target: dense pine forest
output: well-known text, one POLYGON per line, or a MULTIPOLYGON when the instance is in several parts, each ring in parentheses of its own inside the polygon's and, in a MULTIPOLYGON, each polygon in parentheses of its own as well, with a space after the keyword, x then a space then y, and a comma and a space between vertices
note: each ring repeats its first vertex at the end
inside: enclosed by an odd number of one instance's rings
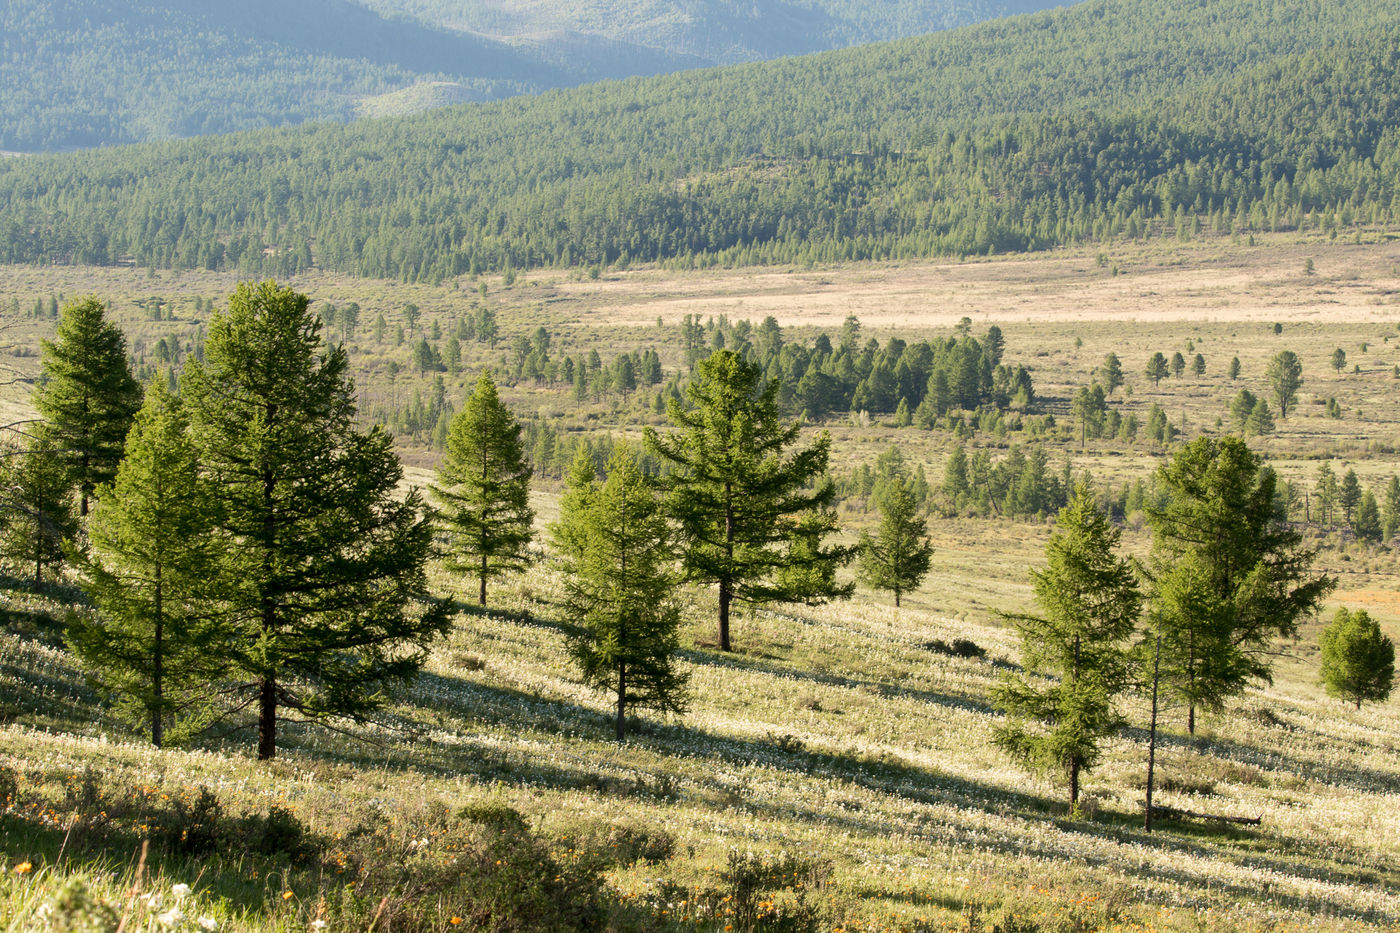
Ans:
POLYGON ((1203 228, 1238 233, 1312 227, 1347 233, 1355 222, 1386 223, 1393 214, 1397 33, 1385 27, 1399 15, 1386 4, 1230 3, 1186 8, 1159 0, 1127 6, 1100 2, 928 38, 768 64, 609 84, 380 122, 258 133, 0 163, 0 259, 8 262, 113 263, 284 274, 315 266, 367 276, 436 281, 460 274, 544 265, 601 266, 641 261, 701 265, 984 254, 1125 236, 1191 236, 1203 228), (1295 30, 1295 21, 1311 13, 1317 28, 1295 30), (1126 53, 1144 35, 1152 47, 1126 53))

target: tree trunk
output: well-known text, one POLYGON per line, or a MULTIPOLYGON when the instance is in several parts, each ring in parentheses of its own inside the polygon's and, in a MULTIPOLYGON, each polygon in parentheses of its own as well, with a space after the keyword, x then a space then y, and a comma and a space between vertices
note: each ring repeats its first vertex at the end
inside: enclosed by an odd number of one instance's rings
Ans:
POLYGON ((719 611, 718 632, 719 648, 723 651, 730 651, 729 623, 730 607, 732 596, 727 581, 721 581, 719 589, 719 611))
POLYGON ((1077 756, 1071 759, 1070 770, 1070 793, 1072 809, 1076 808, 1079 795, 1079 779, 1081 763, 1077 756))
POLYGON ((1153 797, 1155 773, 1155 756, 1157 729, 1160 670, 1160 656, 1161 638, 1160 633, 1156 639, 1154 655, 1154 665, 1149 733, 1148 762, 1146 785, 1146 800, 1144 820, 1144 831, 1150 833, 1152 829, 1153 797))
POLYGON ((155 569, 155 621, 152 676, 153 698, 151 713, 151 734, 154 747, 161 748, 163 741, 163 610, 161 576, 161 569, 158 563, 155 569))
POLYGON ((487 583, 488 561, 487 557, 484 553, 481 557, 481 562, 479 580, 479 604, 484 607, 487 601, 487 583))
POLYGON ((899 588, 896 587, 894 590, 894 603, 896 608, 900 608, 900 598, 901 596, 899 588))
POLYGON ((260 707, 258 753, 258 760, 270 760, 275 757, 276 747, 276 683, 272 678, 262 680, 260 687, 260 707))
POLYGON ((624 741, 625 735, 625 709, 626 687, 626 671, 625 664, 620 664, 618 672, 617 706, 616 719, 616 740, 620 743, 624 741))
MULTIPOLYGON (((732 579, 721 579, 719 586, 719 626, 718 637, 720 651, 731 651, 729 632, 729 613, 732 596, 732 579)), ((733 547, 735 528, 732 499, 733 495, 732 484, 725 483, 725 532, 726 574, 732 573, 733 547)))
POLYGON ((1194 737, 1195 732, 1195 705, 1194 701, 1191 701, 1188 706, 1188 733, 1194 737))

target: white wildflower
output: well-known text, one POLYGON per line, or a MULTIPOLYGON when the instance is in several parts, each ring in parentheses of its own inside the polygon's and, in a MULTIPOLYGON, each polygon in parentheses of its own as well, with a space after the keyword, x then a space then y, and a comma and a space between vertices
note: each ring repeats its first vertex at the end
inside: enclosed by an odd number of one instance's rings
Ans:
POLYGON ((189 894, 191 890, 190 885, 183 883, 176 883, 171 890, 172 894, 177 898, 183 898, 189 894))
POLYGON ((161 925, 173 927, 181 922, 185 916, 183 912, 178 906, 174 906, 169 910, 164 913, 157 916, 157 920, 161 925))
POLYGON ((210 916, 203 916, 198 922, 200 928, 211 933, 217 930, 219 925, 218 921, 214 918, 210 916))

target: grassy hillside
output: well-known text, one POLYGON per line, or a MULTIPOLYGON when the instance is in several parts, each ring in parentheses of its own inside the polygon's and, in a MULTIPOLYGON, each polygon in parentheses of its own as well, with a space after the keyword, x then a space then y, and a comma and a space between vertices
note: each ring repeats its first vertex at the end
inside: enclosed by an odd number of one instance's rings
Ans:
MULTIPOLYGON (((66 879, 83 878, 96 896, 150 920, 174 902, 171 887, 180 881, 195 886, 184 910, 219 920, 222 929, 293 929, 326 918, 333 929, 357 929, 388 904, 388 929, 443 929, 452 916, 467 916, 467 929, 544 929, 517 903, 515 925, 469 925, 492 895, 476 862, 485 855, 501 857, 475 828, 507 806, 524 814, 530 857, 541 861, 565 890, 549 890, 558 904, 580 911, 559 929, 577 928, 587 911, 579 889, 596 892, 613 929, 726 929, 737 916, 768 916, 771 926, 737 921, 736 929, 901 930, 1381 930, 1400 922, 1394 834, 1386 831, 1400 777, 1393 745, 1395 706, 1358 713, 1322 698, 1302 667, 1213 720, 1203 736, 1167 735, 1160 763, 1161 801, 1190 809, 1263 817, 1260 827, 1159 824, 1158 832, 1143 834, 1135 812, 1143 774, 1142 736, 1136 730, 1111 743, 1106 761, 1092 774, 1087 817, 1069 820, 1054 800, 1057 791, 1008 767, 988 739, 995 719, 986 697, 1000 671, 1015 663, 1014 644, 988 620, 953 620, 928 603, 901 611, 867 601, 822 610, 747 614, 736 632, 740 654, 724 658, 701 647, 685 651, 694 690, 693 710, 680 720, 649 723, 622 747, 608 741, 608 711, 603 699, 578 686, 567 658, 559 579, 547 569, 521 578, 489 613, 464 610, 425 675, 376 725, 350 735, 287 729, 288 748, 272 766, 255 766, 236 739, 212 750, 159 752, 102 733, 109 729, 65 654, 0 634, 8 725, 0 728, 0 759, 16 780, 11 808, 0 818, 0 910, 14 918, 51 901, 66 879), (123 899, 142 838, 154 839, 138 890, 163 897, 154 907, 123 899), (989 652, 986 660, 947 658, 928 645, 965 637, 989 652), (203 788, 217 796, 223 816, 191 812, 203 788), (216 855, 177 835, 196 827, 220 843, 216 855), (281 831, 265 828, 280 807, 281 831)), ((689 642, 709 635, 708 600, 699 597, 689 621, 689 642)), ((52 603, 9 603, 11 624, 52 603)), ((993 582, 1014 605, 1025 587, 1014 577, 993 582)), ((1040 533, 1019 542, 1016 557, 1033 560, 1040 533)), ((486 868, 525 888, 522 868, 486 868)), ((965 526, 965 540, 987 540, 990 529, 965 526)))
POLYGON ((1190 236, 1202 225, 1240 233, 1384 221, 1392 215, 1396 85, 1397 8, 1367 0, 1318 5, 1311 0, 1184 5, 1172 0, 1099 0, 1070 8, 919 39, 784 61, 588 87, 380 122, 259 133, 0 163, 0 260, 117 263, 287 274, 313 265, 362 275, 431 280, 491 269, 665 261, 705 265, 986 253, 1128 236, 1190 236))
MULTIPOLYGON (((151 751, 104 709, 60 643, 63 617, 84 607, 75 589, 30 596, 6 579, 0 609, 0 890, 0 918, 27 933, 40 907, 104 900, 145 931, 179 905, 190 931, 206 916, 226 930, 367 930, 521 929, 956 931, 1385 931, 1400 923, 1394 802, 1400 791, 1400 707, 1393 701, 1356 710, 1322 695, 1314 623, 1277 649, 1274 685, 1252 689, 1188 738, 1182 708, 1168 709, 1158 801, 1187 809, 1263 819, 1259 827, 1170 820, 1142 833, 1145 698, 1125 698, 1129 722, 1087 781, 1085 813, 1066 814, 1063 786, 1018 772, 992 743, 991 687, 1021 659, 997 612, 1029 609, 1026 569, 1041 562, 1048 523, 946 513, 935 503, 933 573, 899 612, 862 590, 850 604, 746 613, 734 624, 735 654, 713 651, 714 594, 687 592, 682 661, 694 684, 691 710, 681 718, 648 718, 624 746, 612 743, 608 699, 580 685, 569 657, 560 578, 547 563, 506 584, 488 613, 471 606, 472 588, 438 570, 433 588, 460 601, 452 633, 435 647, 424 678, 366 727, 339 722, 350 734, 290 724, 277 762, 257 765, 246 722, 192 750, 151 751), (982 659, 946 653, 958 638, 986 650, 982 659)), ((1298 408, 1271 436, 1250 439, 1287 481, 1310 490, 1323 461, 1379 490, 1397 467, 1400 253, 1393 241, 1355 245, 1317 233, 1261 236, 1254 247, 1218 236, 1000 259, 704 273, 651 269, 589 277, 560 272, 486 280, 488 293, 307 272, 296 282, 322 306, 360 303, 360 329, 349 345, 362 408, 376 417, 443 382, 455 402, 487 364, 502 375, 503 395, 532 428, 544 423, 575 439, 657 423, 652 389, 576 401, 567 385, 508 377, 515 340, 547 325, 556 357, 658 346, 668 377, 685 366, 676 328, 685 314, 780 319, 789 345, 808 345, 854 310, 879 343, 946 336, 964 313, 1004 329, 1007 361, 1030 365, 1042 404, 1059 425, 923 430, 860 414, 832 416, 833 470, 842 480, 895 445, 936 487, 953 446, 1000 459, 1033 444, 1095 478, 1106 496, 1151 474, 1170 447, 1105 437, 1082 446, 1067 401, 1111 350, 1121 356, 1128 383, 1111 404, 1126 416, 1162 406, 1190 437, 1228 431, 1228 403, 1241 387, 1266 395, 1265 364, 1281 348, 1298 352, 1306 376, 1298 408), (462 374, 417 373, 407 342, 373 338, 373 319, 408 326, 407 305, 418 308, 417 334, 450 333, 464 314, 490 307, 500 324, 500 345, 470 344, 462 374), (1203 353, 1208 369, 1151 383, 1142 368, 1152 351, 1203 353), (1335 347, 1349 354, 1343 371, 1328 362, 1335 347)), ((33 375, 35 345, 53 321, 22 313, 60 293, 109 297, 140 365, 154 364, 163 341, 192 353, 211 297, 229 293, 233 273, 112 268, 0 267, 0 291, 12 297, 5 368, 33 375)), ((1400 634, 1400 559, 1394 545, 1362 545, 1344 528, 1305 518, 1299 523, 1340 585, 1331 604, 1367 609, 1393 638, 1400 634)), ((423 436, 404 434, 402 449, 422 483, 437 454, 423 436)), ((1140 513, 1124 516, 1126 550, 1141 556, 1149 544, 1140 513)), ((557 516, 556 484, 542 479, 534 497, 541 525, 557 516)), ((841 507, 849 536, 874 520, 856 494, 841 507)), ((23 385, 0 389, 5 421, 26 416, 23 385)))

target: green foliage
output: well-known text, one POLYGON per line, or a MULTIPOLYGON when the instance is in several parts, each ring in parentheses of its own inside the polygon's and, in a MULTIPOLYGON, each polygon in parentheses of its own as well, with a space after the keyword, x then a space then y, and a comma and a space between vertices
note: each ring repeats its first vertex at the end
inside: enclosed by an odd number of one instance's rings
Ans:
POLYGON ((1293 351, 1283 350, 1274 356, 1267 367, 1266 376, 1279 408, 1281 418, 1286 418, 1296 399, 1298 390, 1303 383, 1301 362, 1293 351))
POLYGON ((42 341, 44 377, 33 396, 35 407, 48 424, 49 433, 80 492, 80 514, 87 515, 88 502, 98 484, 112 481, 121 458, 124 441, 141 401, 141 389, 132 376, 127 357, 125 338, 119 328, 105 319, 105 308, 95 296, 64 306, 54 341, 42 341))
POLYGON ((194 437, 214 502, 221 547, 216 575, 222 618, 238 632, 227 651, 242 693, 258 705, 260 758, 275 756, 278 707, 290 707, 306 718, 364 714, 382 702, 385 688, 413 678, 424 660, 427 642, 446 628, 445 606, 427 602, 425 571, 432 531, 419 493, 394 498, 403 473, 388 435, 377 427, 364 434, 354 428, 354 395, 343 347, 322 348, 318 322, 305 295, 267 282, 240 285, 210 321, 204 361, 187 363, 182 384, 194 437))
POLYGON ((1340 499, 1340 488, 1334 472, 1327 461, 1319 465, 1316 483, 1316 497, 1318 509, 1318 520, 1326 525, 1332 521, 1333 513, 1340 499))
POLYGON ((1395 650, 1392 640, 1383 634, 1377 622, 1364 610, 1349 611, 1339 606, 1332 621, 1320 632, 1321 660, 1320 678, 1329 695, 1351 703, 1359 710, 1363 702, 1383 702, 1389 698, 1393 687, 1395 650))
POLYGON ((1341 348, 1337 348, 1333 353, 1331 359, 1331 364, 1335 371, 1340 374, 1346 365, 1347 359, 1345 350, 1341 348))
POLYGON ((1158 385, 1161 379, 1166 377, 1169 373, 1169 369, 1166 357, 1162 353, 1156 352, 1149 360, 1146 369, 1146 375, 1153 381, 1154 387, 1158 385))
POLYGON ((1121 362, 1115 353, 1110 352, 1105 357, 1099 371, 1103 379, 1103 383, 1107 394, 1111 396, 1116 388, 1121 387, 1125 380, 1121 362))
POLYGON ((1356 510, 1355 516, 1351 524, 1354 532, 1359 540, 1374 543, 1382 541, 1383 531, 1378 504, 1374 494, 1368 490, 1362 496, 1356 510))
POLYGON ((521 444, 521 428, 500 398, 491 376, 483 372, 474 391, 449 427, 446 451, 432 492, 439 505, 439 515, 450 541, 452 570, 478 576, 480 605, 486 605, 487 580, 525 567, 530 563, 529 545, 533 538, 533 513, 527 501, 531 471, 521 444))
POLYGON ((624 445, 616 449, 607 467, 607 479, 584 496, 589 487, 570 486, 579 513, 568 520, 578 537, 564 537, 570 548, 579 543, 568 583, 567 605, 570 616, 580 622, 584 631, 570 646, 585 682, 616 695, 616 739, 624 740, 627 708, 639 705, 669 712, 684 711, 686 677, 677 667, 679 609, 672 599, 676 581, 670 531, 659 500, 628 449, 624 445))
POLYGON ((1046 546, 1047 568, 1030 572, 1042 617, 1016 616, 1011 618, 1022 640, 1023 663, 1028 671, 1053 675, 1053 680, 1019 676, 1006 678, 995 692, 996 704, 1009 718, 995 730, 994 741, 1019 762, 1036 772, 1062 772, 1068 780, 1071 806, 1078 804, 1081 772, 1091 769, 1099 758, 1101 741, 1116 729, 1120 720, 1113 707, 1113 699, 1129 680, 1129 664, 1125 643, 1135 628, 1143 599, 1132 563, 1114 553, 1122 534, 1096 506, 1091 490, 1082 485, 1058 516, 1057 527, 1046 546))
POLYGON ((1354 512, 1362 499, 1362 491, 1358 477, 1354 469, 1348 469, 1342 479, 1340 487, 1338 501, 1343 511, 1344 519, 1347 524, 1351 524, 1354 512))
POLYGON ((1157 623, 1162 635, 1162 676, 1189 703, 1188 726, 1194 734, 1196 708, 1220 709, 1227 698, 1240 692, 1251 678, 1270 678, 1269 648, 1272 638, 1295 634, 1300 619, 1316 610, 1335 582, 1331 577, 1311 573, 1312 554, 1301 546, 1301 534, 1277 519, 1276 476, 1238 437, 1199 438, 1181 448, 1160 471, 1160 480, 1171 496, 1165 506, 1146 510, 1154 533, 1151 571, 1157 623))
POLYGON ((782 424, 776 405, 777 382, 763 382, 759 368, 730 350, 720 350, 701 362, 686 390, 688 406, 672 400, 667 413, 677 432, 661 435, 648 427, 645 437, 647 448, 675 467, 666 478, 668 509, 680 526, 683 567, 689 580, 719 585, 718 644, 729 651, 729 609, 734 598, 757 604, 778 601, 816 601, 848 595, 851 588, 834 585, 834 568, 849 559, 850 548, 825 545, 822 540, 836 528, 836 517, 830 506, 836 490, 826 474, 830 438, 823 431, 810 446, 789 452, 801 433, 801 423, 782 424))
POLYGON ((881 522, 876 535, 862 534, 859 546, 859 568, 862 581, 873 589, 893 592, 896 607, 900 606, 901 594, 915 590, 929 570, 933 549, 927 534, 927 520, 920 512, 911 484, 897 476, 887 488, 880 502, 881 522))
POLYGON ((159 748, 167 738, 179 740, 206 723, 211 683, 221 678, 225 668, 224 641, 231 634, 216 622, 217 594, 207 587, 216 566, 215 516, 182 405, 158 380, 151 386, 127 439, 124 457, 112 486, 99 488, 97 506, 88 524, 89 552, 78 559, 83 585, 99 612, 95 617, 81 616, 70 630, 70 643, 104 689, 135 724, 148 726, 152 743, 159 748))
POLYGON ((72 494, 73 482, 57 444, 48 431, 42 427, 29 438, 28 446, 6 450, 3 477, 7 489, 6 516, 0 531, 0 555, 22 568, 32 567, 32 586, 37 591, 43 587, 45 568, 56 568, 64 558, 64 544, 77 534, 78 522, 73 510, 72 494))
POLYGON ((1342 209, 1348 217, 1384 220, 1395 201, 1395 114, 1400 96, 1394 6, 1371 0, 1319 9, 1307 0, 1264 6, 1243 0, 1201 5, 1142 0, 1107 18, 1091 4, 1000 24, 811 58, 591 87, 389 121, 368 121, 0 163, 0 261, 111 262, 128 257, 145 266, 209 267, 249 274, 289 274, 309 259, 320 267, 407 280, 437 280, 479 271, 657 261, 686 267, 1006 252, 1117 237, 1170 236, 1205 218, 1231 230, 1297 229, 1342 209))

